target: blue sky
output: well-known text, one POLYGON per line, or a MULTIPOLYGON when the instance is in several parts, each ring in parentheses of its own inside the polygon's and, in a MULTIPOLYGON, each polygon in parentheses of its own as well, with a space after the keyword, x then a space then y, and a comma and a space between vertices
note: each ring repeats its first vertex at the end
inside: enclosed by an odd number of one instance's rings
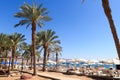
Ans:
MULTIPOLYGON (((116 58, 117 56, 117 54, 113 39, 109 26, 107 19, 103 11, 101 0, 85 0, 84 4, 81 3, 81 0, 35 0, 38 4, 42 2, 43 3, 43 7, 46 7, 50 13, 48 14, 54 19, 51 21, 46 23, 46 26, 42 28, 38 28, 38 31, 44 29, 44 30, 49 29, 56 31, 56 33, 61 41, 62 44, 61 45, 63 48, 62 57, 65 58, 76 58, 95 59, 99 59, 103 58, 105 59, 112 58, 116 58)), ((0 19, 1 17, 0 24, 0 32, 3 33, 11 34, 15 32, 21 33, 25 35, 27 39, 26 42, 31 43, 31 28, 30 26, 27 30, 25 26, 21 26, 17 28, 12 27, 21 19, 14 18, 16 17, 12 16, 17 12, 19 11, 19 7, 25 2, 32 3, 31 0, 13 0, 15 1, 9 0, 1 0, 0 3, 0 8, 1 12, 0 19)), ((119 6, 120 0, 115 0, 117 1, 111 0, 110 0, 110 4, 112 11, 113 17, 117 31, 119 38, 120 36, 120 28, 119 23, 120 25, 120 13, 119 6)))

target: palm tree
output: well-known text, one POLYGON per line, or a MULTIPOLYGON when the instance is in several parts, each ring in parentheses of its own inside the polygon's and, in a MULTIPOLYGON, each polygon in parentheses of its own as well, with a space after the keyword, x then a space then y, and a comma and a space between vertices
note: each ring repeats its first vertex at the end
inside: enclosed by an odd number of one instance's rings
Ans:
POLYGON ((30 58, 31 60, 31 67, 32 69, 33 61, 32 50, 32 46, 28 44, 25 42, 20 45, 20 46, 24 53, 23 52, 22 57, 24 57, 27 61, 27 63, 30 58))
POLYGON ((43 71, 46 71, 45 66, 46 68, 46 59, 48 47, 51 45, 53 45, 57 43, 61 43, 60 42, 59 40, 55 40, 59 37, 54 34, 56 34, 55 31, 49 30, 45 31, 42 31, 37 33, 37 41, 38 45, 42 46, 44 49, 44 54, 43 67, 43 71))
MULTIPOLYGON (((19 50, 22 54, 21 54, 21 57, 22 59, 26 59, 28 61, 29 59, 31 59, 31 66, 33 61, 32 61, 32 56, 31 56, 31 53, 32 53, 32 48, 31 48, 31 45, 25 42, 24 42, 22 44, 20 44, 20 46, 19 46, 19 50)), ((28 62, 27 62, 28 63, 28 62)), ((32 66, 31 67, 32 67, 32 66)))
POLYGON ((16 52, 17 48, 17 46, 21 43, 27 39, 23 38, 26 36, 23 35, 18 33, 14 33, 14 34, 10 36, 10 37, 12 44, 12 70, 13 68, 14 65, 13 65, 16 52))
MULTIPOLYGON (((12 43, 10 39, 10 35, 5 34, 4 38, 3 45, 2 47, 5 52, 4 55, 5 53, 5 59, 6 57, 5 62, 6 63, 7 62, 8 52, 11 51, 12 45, 12 43)), ((6 66, 7 68, 7 65, 6 66)))
POLYGON ((27 25, 28 28, 31 24, 32 26, 32 44, 33 48, 32 46, 33 50, 32 48, 33 51, 32 51, 34 59, 34 70, 33 75, 36 75, 36 55, 35 57, 36 53, 35 51, 36 47, 36 44, 35 46, 36 42, 36 25, 40 26, 39 27, 43 26, 46 21, 50 21, 52 19, 46 15, 49 13, 45 10, 48 10, 46 8, 42 8, 42 4, 38 5, 34 4, 32 6, 26 3, 24 5, 20 7, 21 12, 16 13, 15 16, 16 17, 23 19, 17 24, 14 26, 16 27, 20 25, 20 26, 28 24, 27 25))
POLYGON ((119 59, 120 59, 120 45, 119 41, 116 30, 113 19, 112 18, 111 9, 109 4, 109 0, 102 0, 102 4, 104 11, 105 14, 109 22, 110 27, 113 37, 116 47, 119 59))
POLYGON ((16 51, 15 57, 16 59, 16 63, 18 59, 20 56, 21 58, 21 52, 20 51, 16 51))
MULTIPOLYGON (((22 55, 23 58, 27 60, 27 64, 30 59, 31 59, 31 69, 33 64, 32 61, 33 63, 32 58, 32 46, 26 43, 23 43, 21 46, 21 47, 24 51, 24 53, 22 55)), ((36 51, 36 56, 39 61, 40 56, 40 52, 38 51, 36 51)))
MULTIPOLYGON (((9 50, 7 50, 10 43, 7 41, 10 41, 7 35, 2 33, 0 33, 0 57, 7 57, 8 51, 9 50), (6 53, 5 51, 6 49, 6 53)), ((0 59, 0 62, 4 61, 2 60, 4 59, 0 59)), ((6 60, 5 59, 5 61, 6 61, 6 60)), ((0 66, 1 66, 1 65, 0 64, 0 66)))
POLYGON ((62 47, 58 45, 54 45, 54 51, 56 54, 56 66, 57 68, 58 61, 58 57, 59 53, 62 54, 60 52, 62 51, 62 47))
POLYGON ((36 53, 37 61, 39 61, 41 57, 40 51, 37 50, 36 53))
POLYGON ((47 50, 47 60, 49 60, 50 54, 53 53, 53 46, 49 46, 47 50))
MULTIPOLYGON (((28 62, 31 58, 31 52, 28 50, 24 50, 26 51, 22 54, 23 58, 27 60, 27 64, 28 62)), ((32 64, 32 63, 31 62, 31 64, 32 64)))
POLYGON ((4 45, 6 35, 2 33, 0 33, 0 54, 1 56, 2 49, 4 45))

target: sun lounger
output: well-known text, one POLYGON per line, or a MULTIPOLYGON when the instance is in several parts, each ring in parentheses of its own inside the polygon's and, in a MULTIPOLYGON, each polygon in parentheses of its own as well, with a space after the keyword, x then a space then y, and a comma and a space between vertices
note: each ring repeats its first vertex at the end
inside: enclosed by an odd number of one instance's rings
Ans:
POLYGON ((75 74, 75 71, 77 70, 73 69, 69 69, 65 72, 68 74, 75 74))
POLYGON ((0 70, 0 74, 1 76, 6 75, 8 76, 9 74, 9 70, 2 69, 4 70, 0 70))

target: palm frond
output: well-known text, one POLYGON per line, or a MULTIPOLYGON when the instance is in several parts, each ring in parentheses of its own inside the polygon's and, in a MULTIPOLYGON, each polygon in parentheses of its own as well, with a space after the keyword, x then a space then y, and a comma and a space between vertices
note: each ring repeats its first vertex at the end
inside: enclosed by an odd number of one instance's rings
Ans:
POLYGON ((28 24, 27 27, 31 24, 31 21, 29 20, 21 20, 19 23, 14 26, 15 27, 21 26, 27 24, 28 24))
POLYGON ((40 19, 44 21, 49 21, 53 19, 48 16, 44 16, 40 19))
POLYGON ((37 10, 40 10, 42 8, 43 4, 41 3, 42 4, 38 5, 37 10))
POLYGON ((18 12, 13 16, 15 17, 23 19, 24 20, 21 20, 17 25, 16 23, 15 27, 24 25, 28 24, 27 27, 31 24, 32 24, 33 21, 35 21, 39 27, 45 26, 44 25, 46 21, 50 21, 51 19, 48 15, 47 17, 48 12, 46 8, 42 8, 42 4, 38 5, 35 3, 34 2, 32 6, 26 3, 24 5, 20 6, 20 12, 18 12))

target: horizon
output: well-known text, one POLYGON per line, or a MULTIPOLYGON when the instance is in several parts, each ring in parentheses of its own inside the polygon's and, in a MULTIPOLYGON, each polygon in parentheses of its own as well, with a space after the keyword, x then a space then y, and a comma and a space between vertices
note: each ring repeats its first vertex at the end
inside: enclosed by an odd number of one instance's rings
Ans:
MULTIPOLYGON (((48 11, 50 11, 49 15, 53 20, 49 22, 46 23, 46 26, 44 26, 41 28, 37 28, 37 31, 49 29, 51 29, 56 32, 56 35, 58 35, 60 40, 61 40, 61 46, 63 47, 62 58, 70 59, 70 58, 74 59, 75 58, 94 59, 103 59, 118 58, 117 52, 109 25, 108 21, 105 15, 103 10, 101 1, 99 0, 98 2, 97 0, 87 1, 87 0, 83 3, 83 5, 81 0, 75 0, 77 1, 71 0, 59 0, 61 1, 55 0, 36 0, 34 1, 38 4, 43 3, 43 7, 47 8, 48 11)), ((0 5, 1 6, 0 9, 2 10, 2 14, 0 16, 2 19, 0 22, 0 33, 11 34, 12 34, 15 32, 21 33, 25 35, 26 39, 27 39, 26 42, 30 44, 31 42, 31 28, 30 26, 27 30, 26 27, 27 26, 20 26, 16 28, 12 27, 17 23, 18 23, 20 19, 16 18, 13 16, 15 13, 20 11, 19 8, 20 6, 24 4, 24 2, 27 2, 31 4, 33 2, 30 0, 25 0, 17 1, 17 0, 13 2, 11 1, 7 1, 1 0, 0 5)), ((119 6, 120 1, 119 0, 113 1, 114 0, 109 0, 113 18, 116 28, 119 39, 120 37, 120 30, 119 26, 120 20, 120 9, 119 11, 120 4, 119 6)))

